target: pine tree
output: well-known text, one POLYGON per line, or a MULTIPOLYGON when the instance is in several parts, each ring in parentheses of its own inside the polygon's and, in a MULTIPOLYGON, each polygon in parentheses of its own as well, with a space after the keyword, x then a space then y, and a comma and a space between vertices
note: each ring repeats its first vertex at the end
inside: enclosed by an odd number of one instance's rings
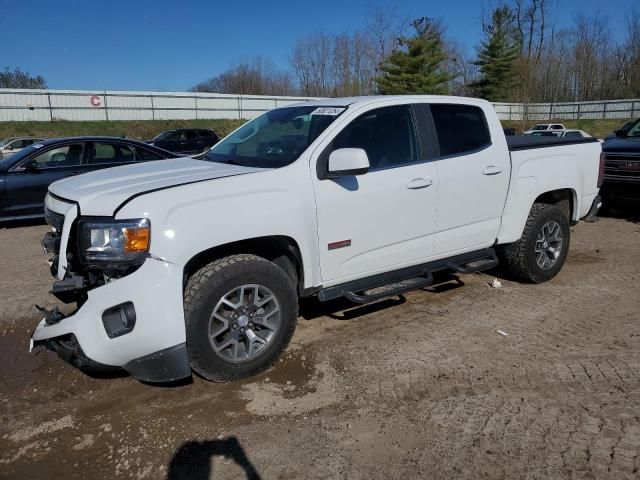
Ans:
POLYGON ((517 30, 514 24, 515 17, 509 6, 500 6, 493 10, 491 23, 483 26, 483 30, 486 38, 482 43, 478 53, 478 60, 474 63, 480 67, 481 77, 479 81, 475 82, 471 86, 476 95, 487 100, 496 102, 509 100, 517 75, 517 61, 519 57, 520 47, 517 30))
POLYGON ((423 17, 414 21, 412 25, 416 32, 413 37, 404 37, 399 39, 399 49, 395 50, 380 66, 382 74, 376 81, 379 92, 383 94, 443 94, 448 92, 447 84, 454 76, 445 71, 443 63, 447 60, 442 31, 432 19, 423 17))

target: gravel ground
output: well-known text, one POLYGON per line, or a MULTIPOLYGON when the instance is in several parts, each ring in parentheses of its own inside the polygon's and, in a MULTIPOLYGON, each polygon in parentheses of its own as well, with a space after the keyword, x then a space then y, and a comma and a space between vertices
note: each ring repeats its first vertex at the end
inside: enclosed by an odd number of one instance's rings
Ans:
POLYGON ((0 257, 2 261, 0 324, 0 478, 125 478, 154 479, 257 478, 272 479, 328 478, 371 479, 443 478, 612 479, 640 478, 640 225, 625 219, 604 218, 593 224, 581 223, 574 228, 568 264, 557 278, 545 285, 523 285, 502 279, 502 289, 490 288, 493 275, 462 275, 438 286, 358 309, 346 303, 305 302, 294 340, 282 361, 260 377, 233 384, 210 384, 196 377, 191 384, 168 388, 144 385, 131 378, 90 378, 48 354, 26 355, 28 336, 39 318, 32 304, 54 305, 47 293, 51 280, 38 242, 46 227, 34 226, 0 229, 0 257))

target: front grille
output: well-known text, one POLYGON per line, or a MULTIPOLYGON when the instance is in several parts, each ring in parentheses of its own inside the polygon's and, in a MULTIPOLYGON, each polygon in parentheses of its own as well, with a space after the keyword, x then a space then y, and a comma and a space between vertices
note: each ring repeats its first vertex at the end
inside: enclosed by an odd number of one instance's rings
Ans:
POLYGON ((44 212, 46 223, 48 224, 60 232, 62 230, 64 222, 64 215, 54 212, 46 207, 45 208, 44 212))
POLYGON ((640 179, 640 156, 636 156, 625 154, 605 154, 605 177, 623 179, 640 179))

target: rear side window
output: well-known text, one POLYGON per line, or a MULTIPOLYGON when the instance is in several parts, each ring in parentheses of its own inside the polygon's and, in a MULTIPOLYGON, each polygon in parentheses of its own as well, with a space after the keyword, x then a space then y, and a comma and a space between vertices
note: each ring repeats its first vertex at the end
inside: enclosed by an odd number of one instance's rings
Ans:
POLYGON ((210 138, 214 136, 215 135, 211 132, 207 130, 201 130, 199 131, 198 132, 200 137, 203 138, 210 138))
POLYGON ((481 108, 467 105, 447 104, 431 104, 430 108, 438 139, 441 156, 458 155, 472 152, 490 145, 491 141, 489 130, 484 113, 481 108))
POLYGON ((558 124, 556 124, 551 126, 551 129, 556 130, 560 130, 564 129, 562 125, 558 124))
POLYGON ((90 153, 89 163, 94 164, 117 163, 122 163, 133 162, 135 157, 130 147, 124 145, 103 143, 93 143, 90 153))
POLYGON ((185 131, 185 136, 187 140, 195 140, 197 137, 196 132, 192 130, 187 130, 189 131, 185 131))

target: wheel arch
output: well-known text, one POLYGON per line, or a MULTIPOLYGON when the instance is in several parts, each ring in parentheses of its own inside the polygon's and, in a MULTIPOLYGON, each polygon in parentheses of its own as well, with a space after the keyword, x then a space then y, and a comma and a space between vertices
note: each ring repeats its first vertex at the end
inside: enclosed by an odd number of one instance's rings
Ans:
POLYGON ((304 290, 304 267, 301 252, 297 242, 292 237, 276 235, 251 238, 215 246, 200 252, 191 257, 186 263, 183 269, 183 287, 185 286, 189 278, 200 268, 217 259, 236 254, 253 254, 271 261, 283 269, 294 281, 298 295, 302 295, 304 290))
POLYGON ((538 195, 531 204, 531 209, 535 203, 539 203, 555 205, 559 206, 567 215, 570 221, 577 221, 579 216, 579 212, 577 204, 577 196, 576 191, 572 188, 563 188, 559 189, 551 190, 538 195))

